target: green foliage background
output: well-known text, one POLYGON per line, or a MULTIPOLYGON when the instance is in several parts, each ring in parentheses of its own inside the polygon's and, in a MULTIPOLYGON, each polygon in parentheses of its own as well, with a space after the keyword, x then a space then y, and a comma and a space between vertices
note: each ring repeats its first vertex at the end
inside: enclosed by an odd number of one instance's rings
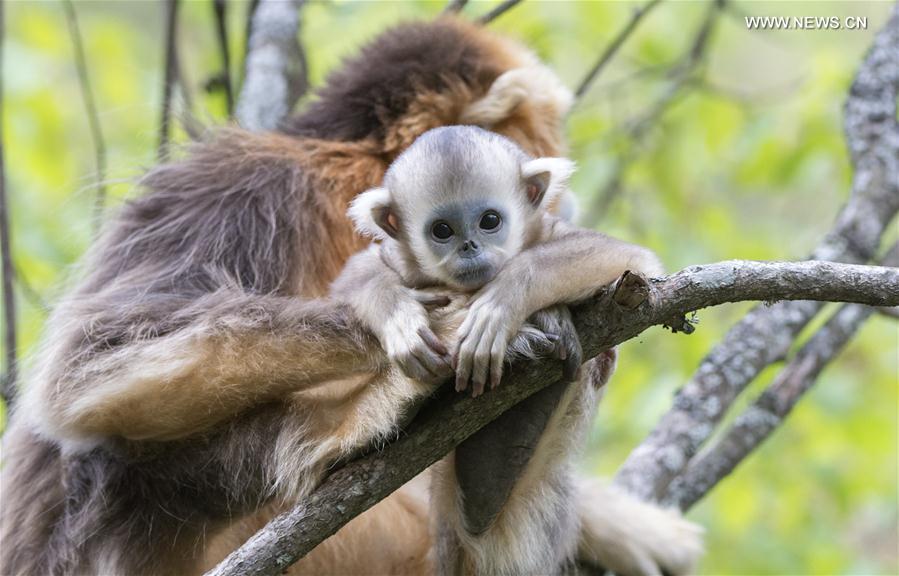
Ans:
MULTIPOLYGON (((705 2, 665 3, 649 16, 576 109, 568 124, 572 155, 581 165, 574 183, 585 207, 589 207, 614 169, 616 155, 633 147, 637 158, 624 173, 622 193, 594 226, 656 249, 670 269, 725 259, 800 259, 826 231, 849 191, 851 172, 841 130, 841 107, 857 64, 891 7, 886 2, 743 2, 718 18, 708 52, 705 80, 680 96, 636 146, 622 129, 661 96, 668 83, 662 73, 687 50, 708 6, 705 2), (749 31, 742 14, 757 15, 867 16, 867 31, 749 31)), ((701 567, 704 574, 897 574, 897 556, 897 343, 897 323, 874 317, 791 415, 788 423, 689 515, 707 528, 708 553, 701 567)), ((28 284, 17 291, 21 353, 33 352, 50 303, 60 294, 91 237, 91 217, 96 177, 91 143, 62 2, 6 2, 4 133, 15 262, 28 284)), ((162 3, 143 1, 76 1, 107 148, 112 206, 129 194, 132 179, 154 162, 162 83, 162 3)), ((610 475, 649 430, 705 354, 750 305, 737 305, 701 312, 699 330, 689 338, 654 329, 622 347, 622 363, 600 411, 584 464, 591 473, 610 475)), ((550 2, 528 1, 491 26, 528 43, 573 88, 637 5, 627 2, 550 2)), ((305 7, 303 37, 314 86, 361 43, 393 22, 436 15, 442 2, 323 2, 305 7)), ((196 117, 211 123, 225 122, 224 96, 203 92, 202 85, 219 67, 210 0, 182 2, 180 34, 181 62, 196 117)), ((235 75, 240 73, 246 3, 232 2, 229 19, 235 75)), ((471 2, 465 14, 483 14, 491 4, 471 2)), ((777 372, 774 366, 755 385, 751 397, 777 372)))

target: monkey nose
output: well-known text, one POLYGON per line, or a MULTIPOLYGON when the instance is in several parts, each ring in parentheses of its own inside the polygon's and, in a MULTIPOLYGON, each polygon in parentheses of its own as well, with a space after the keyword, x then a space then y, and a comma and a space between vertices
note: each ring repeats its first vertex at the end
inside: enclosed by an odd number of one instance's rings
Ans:
POLYGON ((470 240, 464 242, 461 247, 461 252, 464 254, 469 254, 467 253, 476 254, 479 250, 479 246, 474 240, 470 240))

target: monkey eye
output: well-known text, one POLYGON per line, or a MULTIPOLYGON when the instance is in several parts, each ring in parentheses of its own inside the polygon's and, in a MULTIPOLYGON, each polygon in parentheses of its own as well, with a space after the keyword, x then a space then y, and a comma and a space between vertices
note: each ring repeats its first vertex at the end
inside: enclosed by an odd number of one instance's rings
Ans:
POLYGON ((501 223, 501 217, 496 211, 491 210, 484 213, 481 218, 479 224, 480 228, 487 231, 495 230, 501 223))
POLYGON ((432 236, 438 240, 446 240, 452 237, 454 233, 453 229, 447 223, 442 221, 438 221, 433 224, 431 230, 432 236))

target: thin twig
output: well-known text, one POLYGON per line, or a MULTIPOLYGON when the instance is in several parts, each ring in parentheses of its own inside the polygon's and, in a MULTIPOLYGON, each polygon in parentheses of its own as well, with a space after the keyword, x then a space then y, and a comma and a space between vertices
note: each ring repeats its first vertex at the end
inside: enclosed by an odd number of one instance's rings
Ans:
POLYGON ((576 100, 579 100, 586 93, 605 67, 611 60, 622 46, 626 40, 634 31, 641 20, 663 0, 652 0, 642 7, 635 10, 630 20, 619 32, 612 41, 606 48, 597 61, 584 78, 579 85, 575 93, 576 100))
MULTIPOLYGON (((176 79, 174 83, 181 101, 181 113, 193 117, 194 100, 192 92, 190 89, 190 84, 184 71, 184 68, 176 52, 176 58, 175 62, 176 70, 176 79)), ((173 91, 173 102, 175 99, 175 94, 173 91)), ((173 111, 175 107, 173 103, 172 107, 173 111)))
POLYGON ((449 0, 449 1, 440 14, 455 14, 461 12, 468 2, 468 0, 449 0))
MULTIPOLYGON (((422 411, 405 436, 377 451, 349 463, 332 473, 312 494, 302 500, 294 509, 277 517, 208 574, 216 576, 261 576, 278 574, 348 522, 411 479, 480 428, 531 394, 561 379, 561 362, 549 360, 513 366, 498 388, 477 399, 464 395, 443 396, 422 411)), ((899 301, 899 269, 817 262, 784 263, 731 261, 688 268, 665 278, 653 280, 643 300, 634 307, 618 305, 617 301, 630 301, 610 288, 572 310, 586 359, 634 337, 651 326, 665 323, 690 311, 714 305, 748 299, 820 299, 861 302, 880 305, 899 301)))
POLYGON ((513 8, 523 0, 505 0, 498 5, 482 17, 477 20, 480 25, 485 25, 493 21, 513 8))
POLYGON ((251 39, 253 27, 253 21, 260 2, 260 0, 250 0, 246 11, 246 15, 244 35, 244 49, 241 80, 241 91, 246 79, 248 60, 251 47, 251 39))
POLYGON ((4 307, 4 341, 6 353, 6 369, 0 393, 8 409, 15 398, 15 385, 17 373, 17 344, 16 313, 14 289, 15 270, 13 266, 10 240, 11 236, 9 228, 10 219, 5 176, 3 132, 3 97, 4 85, 3 48, 5 33, 4 3, 0 1, 0 254, 2 254, 2 268, 3 274, 2 287, 4 307))
MULTIPOLYGON (((628 168, 639 157, 638 146, 669 109, 685 95, 686 89, 693 85, 697 77, 697 70, 701 67, 717 17, 725 4, 724 0, 713 0, 687 52, 666 74, 669 83, 659 98, 641 115, 628 121, 624 131, 630 142, 625 152, 621 153, 616 160, 612 173, 604 186, 595 196, 583 220, 590 225, 598 223, 622 190, 622 182, 628 168)), ((652 7, 647 5, 644 12, 652 7)))
POLYGON ((213 6, 215 15, 216 29, 219 46, 222 59, 222 70, 219 77, 222 86, 224 90, 226 99, 227 111, 229 117, 233 114, 234 102, 234 98, 231 77, 230 51, 229 47, 227 25, 227 5, 226 0, 213 0, 213 6))
POLYGON ((165 55, 163 90, 157 157, 160 162, 167 158, 170 138, 170 125, 171 119, 172 97, 174 86, 177 81, 178 68, 177 61, 177 13, 179 5, 179 0, 166 0, 165 55))
POLYGON ((105 181, 106 167, 106 151, 105 142, 88 70, 86 56, 79 24, 73 0, 63 0, 71 40, 73 47, 77 74, 83 102, 87 116, 92 140, 94 147, 97 187, 93 215, 93 228, 95 234, 99 231, 106 202, 107 190, 105 181))
MULTIPOLYGON (((663 501, 685 510, 690 508, 736 468, 740 463, 782 425, 794 406, 814 384, 822 371, 839 353, 876 309, 857 304, 845 304, 808 341, 753 404, 737 417, 734 423, 716 443, 693 458, 681 474, 671 482, 663 501)), ((899 244, 895 244, 881 263, 885 266, 899 266, 899 244)))
POLYGON ((31 283, 22 269, 18 264, 14 263, 15 277, 15 282, 27 302, 29 302, 33 307, 45 312, 50 310, 50 308, 45 299, 31 283))

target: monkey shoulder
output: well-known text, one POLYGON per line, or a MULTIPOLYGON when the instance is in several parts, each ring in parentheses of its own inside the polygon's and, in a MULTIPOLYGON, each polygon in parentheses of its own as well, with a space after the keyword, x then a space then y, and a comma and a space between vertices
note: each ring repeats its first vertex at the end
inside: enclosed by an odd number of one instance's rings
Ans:
POLYGON ((545 242, 564 237, 579 232, 587 231, 587 229, 579 227, 568 220, 557 215, 547 213, 543 215, 540 228, 540 234, 538 242, 545 242))

